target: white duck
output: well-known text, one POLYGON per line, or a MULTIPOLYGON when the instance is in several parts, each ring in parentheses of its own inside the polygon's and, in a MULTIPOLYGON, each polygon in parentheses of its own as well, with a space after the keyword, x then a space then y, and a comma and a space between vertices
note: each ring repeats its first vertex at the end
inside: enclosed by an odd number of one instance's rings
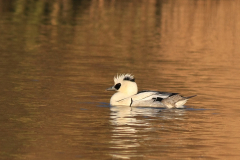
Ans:
POLYGON ((110 100, 110 104, 114 106, 114 105, 133 106, 155 107, 174 108, 184 108, 184 104, 186 103, 188 99, 193 97, 197 95, 187 97, 183 97, 177 93, 160 92, 156 91, 144 91, 138 92, 138 88, 133 75, 129 74, 121 74, 114 77, 114 86, 111 87, 107 89, 108 91, 112 90, 117 92, 112 96, 110 100))

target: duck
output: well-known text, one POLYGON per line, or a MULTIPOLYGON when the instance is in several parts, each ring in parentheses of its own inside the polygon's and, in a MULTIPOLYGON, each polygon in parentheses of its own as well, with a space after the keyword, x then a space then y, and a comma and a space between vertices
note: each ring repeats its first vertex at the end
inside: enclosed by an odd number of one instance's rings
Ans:
POLYGON ((182 96, 178 93, 174 93, 155 91, 146 90, 138 92, 138 87, 136 82, 135 81, 134 75, 128 73, 126 74, 117 74, 114 78, 114 84, 112 87, 105 89, 108 91, 117 91, 112 96, 110 100, 110 105, 113 106, 129 106, 131 107, 135 106, 140 107, 151 107, 170 108, 185 108, 184 104, 191 98, 196 96, 196 95, 185 97, 182 96))

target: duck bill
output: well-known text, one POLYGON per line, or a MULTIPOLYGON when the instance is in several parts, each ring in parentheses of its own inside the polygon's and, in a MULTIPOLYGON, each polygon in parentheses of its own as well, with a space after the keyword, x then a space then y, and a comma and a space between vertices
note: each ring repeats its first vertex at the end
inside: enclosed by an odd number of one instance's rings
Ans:
POLYGON ((115 90, 114 86, 111 87, 106 89, 108 91, 116 91, 116 88, 115 90))

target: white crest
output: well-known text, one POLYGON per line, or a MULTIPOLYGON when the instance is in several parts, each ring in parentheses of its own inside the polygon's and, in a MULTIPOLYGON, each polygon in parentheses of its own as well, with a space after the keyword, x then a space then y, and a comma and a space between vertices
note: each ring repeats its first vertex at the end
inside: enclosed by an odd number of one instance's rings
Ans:
POLYGON ((134 82, 135 78, 134 80, 134 75, 128 73, 126 74, 118 74, 120 75, 117 74, 114 78, 114 80, 115 84, 120 83, 124 80, 128 80, 134 82))

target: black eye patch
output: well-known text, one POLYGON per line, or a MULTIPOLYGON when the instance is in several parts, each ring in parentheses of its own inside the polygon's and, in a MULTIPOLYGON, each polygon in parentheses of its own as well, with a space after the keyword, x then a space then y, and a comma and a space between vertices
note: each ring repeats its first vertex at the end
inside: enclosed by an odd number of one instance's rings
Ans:
POLYGON ((118 90, 121 86, 121 83, 119 83, 115 85, 114 88, 118 90))

